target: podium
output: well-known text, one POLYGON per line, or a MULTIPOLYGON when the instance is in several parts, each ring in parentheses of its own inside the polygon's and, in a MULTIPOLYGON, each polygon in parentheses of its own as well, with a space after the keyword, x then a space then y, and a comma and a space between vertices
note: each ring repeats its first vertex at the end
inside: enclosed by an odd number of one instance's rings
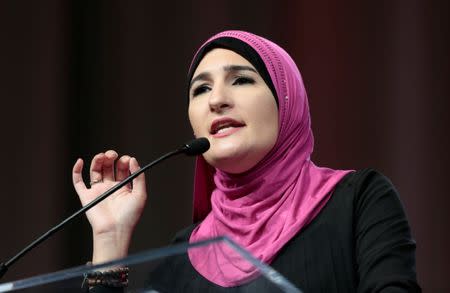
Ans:
MULTIPOLYGON (((125 258, 106 263, 93 266, 80 266, 52 273, 0 284, 0 292, 38 293, 43 292, 49 293, 58 292, 68 293, 75 292, 89 292, 83 283, 85 274, 93 271, 110 268, 116 266, 129 266, 129 284, 123 292, 145 292, 149 293, 164 292, 189 292, 189 289, 184 290, 180 288, 189 288, 189 280, 175 274, 166 268, 179 264, 180 260, 186 260, 188 252, 194 249, 200 251, 215 249, 226 251, 230 264, 224 263, 224 266, 237 264, 244 267, 246 271, 252 271, 251 278, 247 281, 234 288, 239 292, 287 292, 298 293, 302 291, 274 269, 255 258, 247 251, 227 237, 219 237, 194 243, 181 243, 132 255, 125 258), (183 287, 182 281, 188 285, 183 287)), ((222 287, 217 286, 217 290, 212 289, 208 292, 222 291, 222 287)))

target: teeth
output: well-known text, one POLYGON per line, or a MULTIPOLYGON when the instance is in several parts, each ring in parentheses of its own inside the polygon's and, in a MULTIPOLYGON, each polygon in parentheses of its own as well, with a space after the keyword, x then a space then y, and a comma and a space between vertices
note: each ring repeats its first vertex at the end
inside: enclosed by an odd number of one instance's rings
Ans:
POLYGON ((232 128, 232 126, 228 126, 223 128, 222 128, 217 131, 217 133, 221 133, 229 129, 230 128, 232 128))

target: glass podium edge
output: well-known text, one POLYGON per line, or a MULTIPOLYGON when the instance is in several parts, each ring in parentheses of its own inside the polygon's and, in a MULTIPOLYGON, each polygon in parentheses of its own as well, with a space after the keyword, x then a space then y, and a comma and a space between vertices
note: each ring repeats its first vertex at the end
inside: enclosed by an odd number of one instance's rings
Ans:
POLYGON ((84 273, 97 270, 106 267, 115 266, 123 264, 131 265, 154 260, 169 256, 186 253, 187 250, 191 248, 200 247, 217 243, 224 243, 257 268, 261 274, 284 292, 295 293, 302 293, 302 291, 293 285, 283 276, 274 269, 253 256, 246 250, 237 244, 229 238, 225 236, 220 236, 213 238, 199 241, 193 243, 185 242, 148 250, 130 255, 124 258, 95 265, 82 265, 54 272, 17 280, 4 283, 0 283, 0 292, 9 292, 31 287, 31 285, 36 286, 44 285, 53 282, 63 281, 64 279, 79 277, 84 273))

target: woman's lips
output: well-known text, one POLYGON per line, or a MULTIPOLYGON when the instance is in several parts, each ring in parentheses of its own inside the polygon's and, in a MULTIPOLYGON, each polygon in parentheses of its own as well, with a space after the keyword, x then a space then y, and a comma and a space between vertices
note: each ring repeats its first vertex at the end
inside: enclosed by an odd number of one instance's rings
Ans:
POLYGON ((241 128, 244 126, 235 127, 229 126, 231 127, 227 127, 220 130, 216 133, 211 135, 215 138, 220 138, 228 136, 236 132, 241 128))
POLYGON ((210 129, 210 133, 214 138, 218 138, 228 136, 234 133, 244 126, 246 125, 234 119, 228 117, 224 117, 224 118, 217 119, 212 122, 210 129))

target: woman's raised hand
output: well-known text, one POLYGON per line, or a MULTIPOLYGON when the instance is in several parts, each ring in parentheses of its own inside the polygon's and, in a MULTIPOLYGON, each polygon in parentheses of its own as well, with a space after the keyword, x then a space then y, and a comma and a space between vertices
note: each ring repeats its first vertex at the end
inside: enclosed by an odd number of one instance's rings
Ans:
MULTIPOLYGON (((147 196, 144 173, 133 179, 133 184, 126 185, 92 208, 86 213, 93 231, 94 247, 92 263, 97 263, 123 257, 127 255, 132 233, 143 212, 147 196)), ((73 184, 83 206, 84 206, 140 168, 136 159, 128 156, 123 156, 119 158, 115 151, 110 150, 106 152, 97 154, 92 160, 90 168, 90 187, 87 187, 82 178, 83 160, 78 159, 73 168, 73 184)))

